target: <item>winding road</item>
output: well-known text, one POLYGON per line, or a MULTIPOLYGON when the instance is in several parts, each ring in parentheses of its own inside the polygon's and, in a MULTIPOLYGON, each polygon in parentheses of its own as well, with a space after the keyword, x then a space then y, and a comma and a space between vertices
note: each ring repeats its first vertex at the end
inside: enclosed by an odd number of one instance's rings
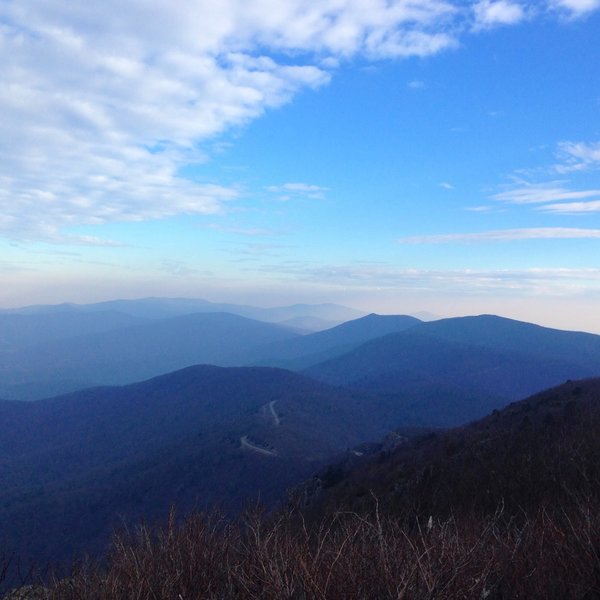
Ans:
MULTIPOLYGON (((277 456, 277 451, 273 449, 269 449, 257 445, 249 440, 249 435, 245 435, 240 438, 241 448, 265 455, 272 456, 277 456)), ((275 409, 276 399, 261 407, 261 413, 266 416, 270 416, 272 418, 273 424, 277 428, 280 424, 281 420, 275 409)))
POLYGON ((272 456, 276 456, 277 452, 274 450, 270 450, 256 445, 249 441, 247 435, 240 437, 241 446, 242 448, 256 452, 265 455, 272 456))
POLYGON ((275 410, 274 406, 276 402, 276 400, 272 400, 274 401, 269 402, 269 407, 275 426, 279 426, 280 424, 280 419, 278 415, 275 410))

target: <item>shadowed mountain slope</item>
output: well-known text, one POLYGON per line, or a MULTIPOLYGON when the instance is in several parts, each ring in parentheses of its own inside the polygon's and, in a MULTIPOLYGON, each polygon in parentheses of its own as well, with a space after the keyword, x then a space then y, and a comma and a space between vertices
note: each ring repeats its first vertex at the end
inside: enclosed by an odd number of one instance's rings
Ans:
POLYGON ((124 387, 92 389, 34 403, 0 402, 0 545, 40 559, 68 558, 74 550, 100 551, 111 528, 122 520, 131 523, 143 516, 152 518, 164 515, 173 501, 183 510, 217 503, 227 510, 238 510, 245 501, 258 496, 269 505, 281 498, 286 488, 302 480, 346 449, 367 440, 380 438, 392 424, 401 424, 402 416, 393 405, 365 395, 334 389, 291 372, 272 368, 226 368, 198 366, 124 387))
POLYGON ((404 315, 383 315, 371 314, 364 317, 346 322, 326 330, 296 338, 274 343, 259 349, 258 354, 262 357, 255 362, 259 364, 299 370, 347 352, 369 340, 381 337, 391 333, 403 331, 421 323, 417 318, 404 315))
POLYGON ((600 423, 600 378, 566 383, 513 404, 474 423, 452 430, 428 434, 415 440, 397 443, 394 449, 380 447, 369 456, 330 467, 314 480, 299 490, 299 496, 312 505, 311 512, 343 508, 361 510, 373 507, 374 497, 382 508, 401 514, 433 515, 436 519, 461 514, 493 514, 500 506, 509 515, 517 515, 546 506, 561 510, 586 502, 600 500, 600 438, 597 434, 600 423))
POLYGON ((150 320, 128 327, 69 338, 68 343, 63 340, 49 341, 20 351, 0 354, 1 396, 18 399, 33 399, 23 394, 35 392, 34 398, 59 391, 65 392, 95 385, 130 383, 199 363, 227 365, 235 364, 233 356, 265 344, 292 338, 299 335, 285 327, 225 313, 189 314, 168 319, 150 320))
POLYGON ((600 382, 586 381, 563 386, 518 403, 475 424, 451 431, 431 434, 414 441, 397 439, 353 467, 346 464, 330 467, 300 493, 299 500, 313 500, 301 514, 293 510, 269 516, 253 511, 243 519, 225 524, 213 515, 195 514, 182 523, 172 516, 160 528, 142 524, 134 534, 117 537, 100 566, 87 564, 50 588, 49 600, 80 600, 84 598, 240 598, 317 598, 335 600, 342 598, 504 600, 511 598, 558 600, 589 600, 600 596, 598 543, 600 532, 600 439, 596 434, 600 420, 600 382))
POLYGON ((0 352, 15 352, 42 343, 58 340, 63 340, 87 334, 100 333, 134 325, 140 323, 140 318, 111 310, 89 313, 70 312, 43 314, 24 314, 0 313, 0 352))
POLYGON ((409 330, 370 341, 346 354, 306 369, 305 374, 331 384, 348 386, 358 389, 394 395, 400 404, 419 424, 447 426, 463 423, 483 415, 510 402, 569 379, 589 377, 600 374, 600 336, 575 332, 563 332, 497 317, 484 316, 418 324, 409 330), (511 342, 511 331, 518 342, 511 342))
POLYGON ((600 368, 600 335, 581 332, 559 330, 493 315, 474 316, 446 319, 425 323, 420 326, 420 331, 427 334, 451 341, 480 346, 504 352, 512 352, 578 364, 595 372, 600 368))

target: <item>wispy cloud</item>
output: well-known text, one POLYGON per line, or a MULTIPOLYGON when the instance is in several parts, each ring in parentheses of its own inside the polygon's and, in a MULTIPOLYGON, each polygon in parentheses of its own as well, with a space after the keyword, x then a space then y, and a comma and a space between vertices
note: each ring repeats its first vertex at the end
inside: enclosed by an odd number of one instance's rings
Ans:
POLYGON ((491 196, 491 199, 502 202, 514 204, 534 204, 549 203, 564 200, 579 200, 593 197, 600 196, 600 189, 578 190, 571 190, 565 186, 563 182, 552 181, 543 183, 533 184, 525 184, 521 183, 491 196))
POLYGON ((600 0, 550 0, 550 6, 556 10, 563 12, 572 18, 577 18, 582 17, 596 10, 600 9, 600 0))
MULTIPOLYGON (((513 183, 503 187, 501 191, 489 196, 490 200, 508 205, 534 205, 534 211, 567 215, 588 214, 600 212, 600 188, 575 189, 568 176, 573 179, 574 174, 600 168, 600 142, 562 142, 557 145, 556 153, 562 162, 547 167, 529 171, 523 169, 514 172, 513 183), (524 174, 531 178, 550 174, 560 173, 563 179, 546 181, 533 183, 523 179, 524 174)), ((466 207, 466 210, 477 210, 478 207, 466 207)))
POLYGON ((518 23, 525 19, 526 15, 523 6, 519 3, 508 0, 479 0, 473 7, 475 19, 474 28, 476 30, 485 29, 501 25, 513 25, 518 23))
POLYGON ((435 244, 458 243, 491 242, 506 242, 524 240, 545 240, 568 239, 595 239, 600 238, 600 229, 546 227, 541 228, 506 229, 471 233, 444 234, 434 235, 412 236, 401 238, 399 242, 405 244, 435 244))
POLYGON ((481 213, 490 212, 494 211, 497 207, 490 205, 479 205, 475 206, 468 206, 463 209, 470 212, 481 213))
MULTIPOLYGON (((70 226, 156 219, 182 214, 216 214, 238 197, 236 187, 192 181, 181 175, 186 166, 207 160, 207 154, 219 146, 219 136, 291 101, 299 91, 326 85, 339 64, 354 57, 376 60, 432 55, 457 46, 473 20, 473 11, 458 0, 326 0, 310 3, 300 0, 229 0, 225 2, 118 2, 114 0, 81 4, 60 0, 3 2, 0 11, 0 54, 2 58, 0 104, 0 235, 16 239, 73 242, 77 239, 66 235, 70 226)), ((485 0, 474 5, 480 26, 517 23, 524 14, 518 3, 511 0, 485 0)), ((596 0, 556 0, 555 5, 578 15, 595 9, 596 0)), ((281 192, 320 197, 323 189, 281 192)))
POLYGON ((447 0, 370 2, 367 11, 362 2, 331 0, 309 4, 300 0, 234 0, 217 4, 184 0, 174 3, 108 1, 79 7, 65 0, 2 2, 0 18, 0 53, 4 59, 0 94, 0 235, 27 240, 36 239, 70 241, 63 232, 72 225, 156 219, 178 214, 215 214, 237 194, 233 187, 195 183, 180 176, 183 166, 207 160, 202 145, 213 148, 215 137, 290 101, 299 90, 325 85, 339 61, 359 54, 371 60, 434 54, 457 43, 447 22, 460 12, 447 0))
POLYGON ((33 266, 24 264, 21 262, 17 263, 10 261, 0 261, 0 273, 10 274, 15 273, 27 272, 38 271, 38 267, 33 266))
POLYGON ((563 173, 569 173, 577 171, 582 171, 594 169, 600 169, 600 142, 563 142, 559 144, 559 155, 561 162, 555 166, 556 171, 563 173))
POLYGON ((594 291, 600 291, 600 269, 545 268, 480 270, 476 269, 439 270, 417 269, 400 269, 388 264, 359 264, 315 265, 308 263, 293 262, 261 266, 259 270, 285 278, 291 277, 296 281, 306 280, 312 283, 343 287, 345 289, 408 290, 412 293, 423 293, 464 294, 532 294, 572 295, 594 291))
POLYGON ((328 188, 312 184, 300 183, 284 183, 286 184, 269 186, 265 189, 273 194, 277 194, 279 199, 285 201, 293 199, 293 198, 302 197, 320 200, 324 200, 328 188))
POLYGON ((552 213, 567 214, 575 215, 576 214, 600 213, 600 200, 594 200, 596 201, 582 202, 559 203, 546 205, 539 207, 539 210, 552 213))

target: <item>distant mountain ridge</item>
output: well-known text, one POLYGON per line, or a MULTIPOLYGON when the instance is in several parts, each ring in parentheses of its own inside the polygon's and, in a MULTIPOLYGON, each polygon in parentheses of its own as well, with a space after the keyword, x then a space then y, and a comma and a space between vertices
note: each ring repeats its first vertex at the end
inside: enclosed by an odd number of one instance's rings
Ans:
POLYGON ((255 326, 255 343, 248 339, 248 327, 239 321, 241 329, 238 333, 226 325, 220 334, 222 347, 229 343, 231 352, 216 348, 216 338, 206 343, 203 352, 197 343, 195 350, 175 360, 174 343, 165 330, 164 322, 171 318, 172 327, 181 337, 181 346, 190 346, 197 322, 187 331, 181 329, 181 322, 191 314, 202 315, 225 313, 251 320, 280 325, 286 332, 297 335, 327 328, 362 315, 361 311, 334 304, 301 304, 270 308, 211 302, 201 299, 179 298, 147 298, 134 300, 117 300, 88 304, 38 305, 12 309, 0 309, 0 397, 31 400, 101 384, 126 383, 202 362, 226 365, 254 363, 257 355, 249 353, 250 348, 280 340, 286 336, 265 335, 266 327, 261 334, 255 326), (164 362, 155 357, 147 361, 148 368, 143 368, 132 354, 124 355, 122 351, 136 341, 142 344, 139 355, 148 354, 154 343, 156 353, 164 346, 164 362), (113 357, 118 363, 115 369, 99 364, 102 352, 109 357, 103 361, 110 362, 112 352, 104 349, 112 343, 115 349, 113 357))
POLYGON ((26 314, 14 313, 0 313, 0 352, 5 351, 13 352, 43 343, 58 340, 65 340, 87 334, 100 333, 138 324, 142 322, 141 318, 126 314, 113 310, 106 310, 92 313, 82 313, 78 312, 26 314))
POLYGON ((343 354, 367 341, 395 332, 404 331, 422 322, 417 318, 405 315, 378 315, 373 313, 366 316, 346 322, 332 328, 300 337, 276 342, 261 348, 257 352, 263 356, 256 361, 257 364, 300 370, 329 358, 343 354))
POLYGON ((452 426, 480 417, 493 409, 566 380, 600 375, 600 336, 585 333, 560 331, 499 317, 483 315, 421 323, 404 331, 369 341, 348 353, 310 367, 303 371, 307 375, 334 385, 341 385, 372 392, 394 395, 402 407, 419 423, 425 425, 452 426))
POLYGON ((0 309, 0 314, 58 314, 72 312, 82 312, 117 311, 130 316, 149 319, 160 319, 195 313, 204 313, 225 312, 267 322, 282 322, 295 319, 309 319, 322 320, 327 326, 336 324, 363 316, 364 312, 344 306, 330 303, 318 304, 299 304, 269 308, 227 303, 214 303, 203 299, 185 298, 171 298, 149 297, 151 298, 113 300, 88 304, 79 304, 69 303, 54 305, 36 305, 12 309, 0 309))
POLYGON ((514 352, 570 362, 574 361, 596 371, 600 366, 600 335, 583 332, 560 330, 494 315, 480 315, 476 316, 450 318, 424 323, 422 327, 423 331, 440 338, 481 346, 500 351, 514 352))
POLYGON ((265 344, 299 336, 288 328, 227 313, 197 313, 163 319, 145 320, 129 326, 70 338, 66 341, 61 339, 51 341, 0 355, 0 373, 2 380, 0 395, 6 397, 19 391, 17 387, 38 384, 43 397, 45 388, 64 391, 97 385, 125 384, 201 363, 224 365, 235 364, 235 355, 265 344))
MULTIPOLYGON (((11 399, 35 399, 97 385, 130 383, 195 364, 204 363, 225 366, 264 365, 303 371, 309 376, 338 385, 345 385, 378 393, 393 394, 418 419, 438 415, 437 425, 452 425, 483 415, 486 411, 569 378, 580 378, 600 374, 600 336, 552 329, 490 315, 424 322, 407 315, 367 315, 319 332, 307 334, 281 324, 269 323, 229 313, 191 313, 163 319, 126 315, 115 310, 94 312, 72 307, 64 313, 0 314, 0 349, 0 397, 11 399)), ((205 301, 150 299, 143 301, 116 301, 96 306, 118 308, 123 303, 136 311, 187 310, 196 305, 213 306, 205 301)), ((303 311, 303 304, 285 309, 303 311)))
POLYGON ((259 365, 298 369, 344 353, 365 341, 393 331, 401 331, 421 322, 412 317, 371 315, 350 321, 324 331, 303 335, 281 324, 267 323, 228 313, 196 313, 161 319, 130 317, 114 311, 101 313, 69 312, 62 314, 0 315, 0 319, 40 322, 48 322, 48 330, 53 324, 52 335, 40 336, 42 341, 33 345, 30 340, 0 353, 0 396, 15 399, 36 399, 98 385, 130 383, 195 364, 203 363, 227 366, 259 365), (76 327, 58 327, 64 322, 85 323, 81 335, 75 335, 76 327), (105 325, 106 315, 113 315, 116 323, 111 326, 105 325), (103 322, 95 323, 101 315, 103 322))

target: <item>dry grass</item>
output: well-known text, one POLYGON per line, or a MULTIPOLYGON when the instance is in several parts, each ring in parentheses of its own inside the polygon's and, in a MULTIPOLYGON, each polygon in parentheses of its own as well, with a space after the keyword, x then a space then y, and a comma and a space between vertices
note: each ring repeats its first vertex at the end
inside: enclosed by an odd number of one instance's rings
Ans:
POLYGON ((532 516, 511 521, 500 511, 490 519, 452 518, 440 522, 433 518, 420 522, 380 516, 377 510, 367 516, 343 512, 309 529, 298 515, 290 513, 268 518, 253 510, 233 525, 214 516, 194 515, 178 525, 174 515, 163 528, 140 527, 135 533, 116 535, 106 566, 80 565, 69 578, 56 582, 48 592, 48 599, 73 600, 178 600, 235 598, 269 600, 302 599, 491 599, 538 598, 562 600, 600 598, 600 512, 582 503, 575 511, 552 513, 542 510, 532 516))

